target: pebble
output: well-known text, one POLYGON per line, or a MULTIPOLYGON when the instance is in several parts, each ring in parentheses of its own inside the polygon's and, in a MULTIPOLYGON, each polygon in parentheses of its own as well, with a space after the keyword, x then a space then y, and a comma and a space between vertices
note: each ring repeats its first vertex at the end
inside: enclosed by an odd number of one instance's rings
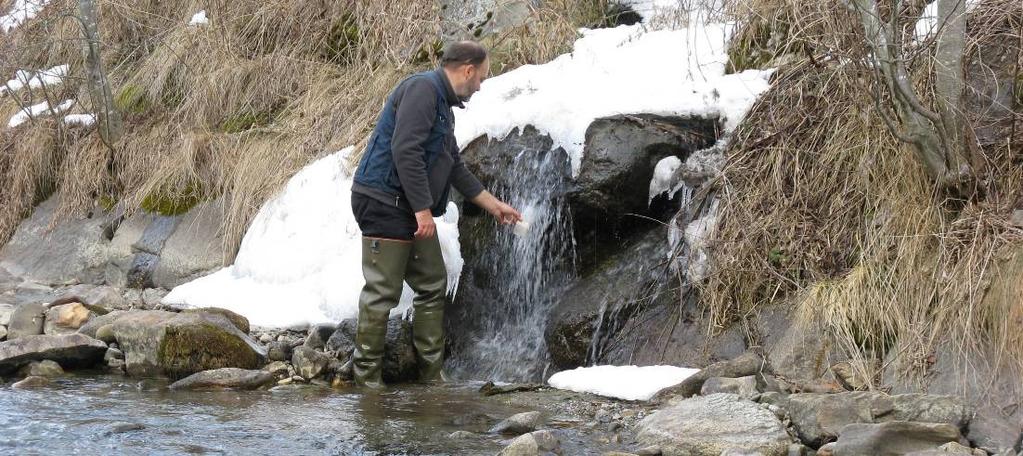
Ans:
POLYGON ((12 385, 12 388, 23 389, 33 388, 46 386, 50 384, 50 380, 45 377, 37 376, 29 376, 20 381, 17 382, 12 385))

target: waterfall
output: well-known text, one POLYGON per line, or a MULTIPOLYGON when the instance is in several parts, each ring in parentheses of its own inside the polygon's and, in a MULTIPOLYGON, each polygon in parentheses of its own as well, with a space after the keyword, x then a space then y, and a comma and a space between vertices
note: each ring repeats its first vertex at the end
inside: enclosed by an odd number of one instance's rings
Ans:
POLYGON ((489 283, 486 289, 491 293, 469 344, 451 360, 450 368, 460 376, 477 379, 505 381, 540 381, 549 362, 544 336, 548 315, 574 274, 575 250, 571 218, 566 196, 570 182, 568 157, 561 149, 552 151, 524 150, 514 156, 500 183, 493 190, 496 196, 519 210, 532 227, 524 236, 516 236, 508 227, 498 227, 488 245, 481 246, 478 263, 489 283))

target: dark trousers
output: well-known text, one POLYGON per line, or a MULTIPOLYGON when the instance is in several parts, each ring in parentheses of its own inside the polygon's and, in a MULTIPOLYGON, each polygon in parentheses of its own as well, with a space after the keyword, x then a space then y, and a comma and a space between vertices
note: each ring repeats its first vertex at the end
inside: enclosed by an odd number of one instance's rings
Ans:
POLYGON ((386 204, 363 194, 353 192, 351 202, 354 216, 364 237, 371 237, 388 239, 413 240, 414 235, 418 228, 418 224, 413 214, 396 206, 386 204))

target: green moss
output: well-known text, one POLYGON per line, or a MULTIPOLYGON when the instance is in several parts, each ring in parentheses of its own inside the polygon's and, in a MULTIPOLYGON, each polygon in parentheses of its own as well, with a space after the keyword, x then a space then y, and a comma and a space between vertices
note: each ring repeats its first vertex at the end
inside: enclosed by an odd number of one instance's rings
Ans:
POLYGON ((197 183, 190 183, 182 192, 171 194, 159 192, 150 193, 144 198, 141 204, 141 209, 147 212, 168 216, 180 215, 186 212, 203 200, 201 185, 197 183))
POLYGON ((175 380, 201 371, 229 367, 254 369, 259 367, 261 360, 259 356, 242 338, 239 333, 227 330, 209 322, 192 322, 186 321, 179 325, 173 323, 167 326, 157 351, 157 358, 167 375, 175 380))
POLYGON ((143 89, 138 86, 129 84, 122 87, 115 97, 114 102, 115 107, 120 111, 124 113, 141 113, 145 111, 150 107, 150 103, 143 89))
POLYGON ((238 133, 258 127, 269 125, 272 121, 273 117, 273 113, 269 112, 243 112, 227 119, 221 123, 220 128, 224 133, 238 133))
POLYGON ((110 195, 101 195, 97 200, 99 207, 106 211, 111 211, 116 205, 118 201, 116 198, 110 195))
POLYGON ((361 33, 356 18, 350 13, 345 13, 337 22, 333 23, 321 54, 324 60, 337 64, 345 64, 352 61, 356 57, 355 53, 361 40, 361 33))
POLYGON ((788 257, 781 248, 775 247, 768 252, 768 260, 772 265, 779 266, 785 266, 788 262, 788 257))

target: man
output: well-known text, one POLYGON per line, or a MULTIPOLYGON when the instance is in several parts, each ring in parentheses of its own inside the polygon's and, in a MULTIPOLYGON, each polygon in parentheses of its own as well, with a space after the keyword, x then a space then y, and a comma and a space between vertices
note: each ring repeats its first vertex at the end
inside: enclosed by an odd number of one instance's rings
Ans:
POLYGON ((489 72, 488 54, 478 43, 466 41, 450 45, 443 54, 440 68, 414 75, 399 84, 388 97, 355 175, 352 191, 353 212, 363 234, 363 274, 367 282, 361 293, 353 366, 356 384, 371 388, 383 388, 381 374, 387 323, 390 310, 397 306, 405 280, 414 291, 413 339, 422 382, 441 381, 444 352, 443 312, 447 286, 447 276, 433 218, 445 213, 451 187, 507 225, 522 219, 519 212, 487 192, 461 160, 454 134, 453 106, 459 106, 477 91, 489 72))

